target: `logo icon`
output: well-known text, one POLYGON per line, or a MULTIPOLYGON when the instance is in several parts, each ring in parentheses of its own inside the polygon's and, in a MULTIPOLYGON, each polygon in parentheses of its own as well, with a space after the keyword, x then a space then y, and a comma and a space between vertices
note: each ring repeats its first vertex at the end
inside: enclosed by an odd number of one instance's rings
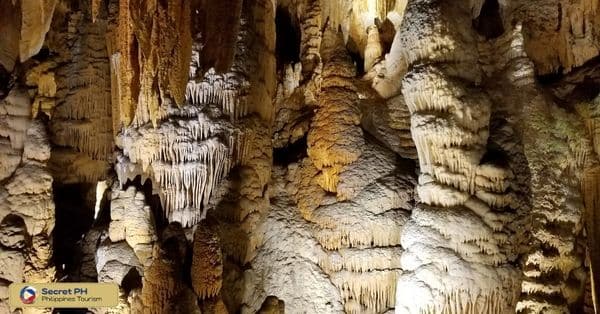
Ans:
POLYGON ((20 291, 20 300, 21 300, 23 304, 33 304, 36 298, 36 290, 34 287, 30 286, 24 286, 20 291))

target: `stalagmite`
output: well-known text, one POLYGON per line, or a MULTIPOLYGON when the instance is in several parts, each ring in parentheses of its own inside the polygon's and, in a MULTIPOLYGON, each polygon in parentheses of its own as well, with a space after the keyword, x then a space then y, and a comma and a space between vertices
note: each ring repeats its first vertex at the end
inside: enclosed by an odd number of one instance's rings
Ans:
POLYGON ((186 243, 181 241, 181 237, 185 241, 182 228, 175 223, 168 226, 163 233, 162 242, 154 247, 152 258, 152 262, 145 270, 142 290, 138 300, 134 301, 133 313, 200 313, 196 298, 192 297, 193 293, 189 287, 183 284, 183 275, 182 262, 186 252, 186 243))
POLYGON ((318 257, 324 253, 318 244, 306 222, 293 204, 293 201, 285 188, 286 181, 283 168, 274 168, 274 173, 279 174, 275 177, 271 187, 275 197, 267 213, 264 221, 260 223, 258 230, 264 231, 264 241, 251 262, 252 267, 244 272, 243 301, 242 313, 257 313, 272 295, 285 303, 286 312, 335 313, 343 312, 343 306, 339 291, 317 265, 318 257))
POLYGON ((118 184, 113 187, 111 198, 111 209, 110 214, 111 220, 108 231, 109 238, 113 242, 125 241, 132 249, 141 264, 146 266, 150 263, 152 255, 153 245, 157 239, 155 225, 150 208, 145 202, 145 198, 142 192, 138 191, 132 186, 123 191, 119 188, 118 184))
POLYGON ((357 107, 357 99, 355 89, 350 80, 355 73, 349 57, 343 47, 342 40, 337 32, 329 28, 325 32, 323 41, 328 44, 321 47, 321 53, 324 63, 322 88, 318 100, 318 106, 308 134, 308 147, 307 152, 317 169, 322 171, 320 186, 327 191, 336 192, 339 174, 344 166, 353 162, 360 156, 361 152, 360 148, 363 144, 362 131, 358 126, 360 122, 360 114, 357 107))
POLYGON ((584 265, 585 253, 582 247, 583 241, 581 237, 584 215, 584 199, 591 196, 584 189, 581 193, 580 186, 586 183, 583 170, 590 167, 591 158, 577 158, 576 155, 589 155, 592 149, 590 141, 585 138, 583 125, 550 102, 544 100, 543 96, 538 96, 524 109, 531 124, 525 128, 524 137, 527 142, 525 152, 530 162, 533 199, 532 215, 537 223, 531 232, 533 242, 529 253, 525 258, 524 280, 522 287, 525 296, 517 305, 517 311, 522 312, 532 311, 537 312, 551 311, 568 312, 573 305, 582 301, 586 280, 584 265), (553 278, 552 284, 547 283, 548 276, 553 278), (541 142, 551 144, 540 147, 541 142), (552 173, 563 173, 557 177, 552 173), (561 139, 566 135, 566 140, 561 139))
POLYGON ((380 38, 379 31, 376 25, 371 25, 366 29, 367 35, 367 41, 364 54, 364 71, 366 72, 370 71, 373 67, 379 60, 382 56, 383 50, 380 38))
POLYGON ((106 178, 114 145, 111 116, 109 66, 103 37, 106 30, 106 20, 98 19, 96 23, 89 23, 89 16, 79 11, 65 14, 66 23, 61 30, 51 30, 49 42, 56 54, 50 62, 42 63, 28 73, 27 82, 37 87, 37 92, 34 115, 42 112, 51 118, 50 128, 52 144, 64 147, 51 157, 50 164, 57 172, 56 177, 60 183, 77 182, 93 182, 106 178), (75 164, 79 166, 66 174, 63 169, 75 164), (53 104, 47 109, 48 102, 53 104))
MULTIPOLYGON (((9 93, 7 98, 0 102, 0 159, 2 183, 0 190, 0 266, 1 290, 5 291, 11 282, 50 282, 54 280, 55 269, 52 263, 52 241, 51 236, 54 226, 54 203, 52 197, 52 177, 48 172, 46 164, 50 156, 50 148, 45 126, 38 120, 30 120, 31 108, 30 99, 23 90, 16 88, 9 93)), ((8 296, 6 292, 0 294, 0 309, 7 309, 8 296)))
POLYGON ((192 278, 192 285, 197 296, 203 299, 214 297, 220 292, 222 284, 222 279, 223 265, 222 256, 219 238, 216 230, 204 221, 198 225, 194 235, 192 264, 191 268, 192 278))
POLYGON ((403 227, 408 218, 408 213, 400 208, 409 210, 413 207, 408 201, 411 197, 415 182, 409 175, 397 169, 398 164, 394 153, 379 145, 367 141, 363 154, 340 175, 337 199, 325 196, 317 197, 314 188, 320 189, 314 178, 317 171, 307 158, 300 166, 289 167, 289 181, 299 183, 297 187, 287 187, 288 192, 296 196, 300 212, 304 219, 313 222, 316 228, 312 233, 314 237, 325 250, 317 255, 317 263, 324 273, 328 274, 341 294, 345 312, 359 313, 384 312, 393 308, 395 303, 396 283, 400 270, 402 250, 399 245, 403 227))

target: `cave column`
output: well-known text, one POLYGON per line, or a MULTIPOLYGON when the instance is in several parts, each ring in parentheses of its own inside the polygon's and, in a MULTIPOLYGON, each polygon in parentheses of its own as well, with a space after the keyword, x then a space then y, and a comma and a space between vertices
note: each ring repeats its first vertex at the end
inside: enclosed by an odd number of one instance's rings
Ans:
POLYGON ((511 249, 509 234, 505 227, 512 217, 500 209, 508 203, 505 193, 512 176, 510 170, 482 162, 488 138, 491 103, 486 93, 477 87, 482 79, 482 72, 478 64, 477 36, 472 27, 472 8, 465 2, 424 0, 409 2, 403 24, 396 37, 391 54, 397 54, 407 72, 402 81, 402 91, 411 114, 411 133, 417 149, 420 166, 420 175, 417 190, 420 200, 402 234, 402 245, 405 250, 402 259, 402 267, 406 272, 397 280, 396 313, 508 313, 513 311, 519 292, 519 274, 510 263, 511 249))

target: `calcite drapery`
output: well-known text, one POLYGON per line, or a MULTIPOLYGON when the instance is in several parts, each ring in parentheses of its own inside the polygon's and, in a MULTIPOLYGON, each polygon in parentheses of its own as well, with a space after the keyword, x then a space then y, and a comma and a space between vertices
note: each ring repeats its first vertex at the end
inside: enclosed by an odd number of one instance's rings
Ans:
POLYGON ((117 90, 118 94, 113 105, 119 109, 121 123, 126 126, 133 122, 140 125, 150 121, 156 126, 161 117, 161 107, 169 96, 179 106, 184 103, 185 85, 188 80, 188 71, 191 54, 191 13, 190 0, 181 1, 171 0, 167 1, 145 0, 119 0, 118 26, 115 34, 117 46, 112 52, 113 74, 116 78, 117 90))

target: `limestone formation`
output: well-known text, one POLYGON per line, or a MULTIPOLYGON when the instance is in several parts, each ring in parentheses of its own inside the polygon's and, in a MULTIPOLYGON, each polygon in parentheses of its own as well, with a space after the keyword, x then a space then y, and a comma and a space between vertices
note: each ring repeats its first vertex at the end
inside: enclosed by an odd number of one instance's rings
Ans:
POLYGON ((324 34, 321 54, 324 62, 322 77, 322 89, 318 97, 318 106, 307 138, 308 146, 307 151, 316 168, 322 171, 320 185, 327 191, 336 192, 339 174, 344 166, 353 162, 360 156, 363 143, 362 131, 358 126, 360 122, 360 115, 357 104, 357 98, 355 89, 350 80, 356 75, 349 56, 343 47, 343 43, 340 34, 328 27, 324 34))
POLYGON ((40 120, 31 120, 31 100, 22 88, 14 88, 0 104, 0 127, 2 171, 2 185, 0 189, 0 274, 1 282, 0 309, 7 311, 8 295, 7 287, 10 283, 31 282, 49 282, 54 281, 55 270, 52 260, 52 240, 51 236, 54 226, 54 204, 52 196, 52 177, 48 171, 47 164, 50 154, 50 147, 46 128, 40 120))
POLYGON ((408 5, 405 19, 396 37, 404 45, 397 47, 399 68, 407 69, 401 89, 411 114, 411 133, 417 149, 421 172, 417 189, 421 204, 416 207, 402 235, 402 245, 406 251, 402 258, 402 268, 408 272, 399 279, 397 291, 397 307, 408 313, 436 312, 467 313, 504 313, 515 307, 518 295, 519 277, 513 263, 510 229, 506 225, 511 222, 509 185, 513 175, 510 168, 483 161, 489 134, 489 123, 492 103, 486 93, 476 87, 482 81, 482 73, 477 63, 476 33, 467 22, 472 16, 467 4, 456 6, 434 1, 417 1, 408 5), (419 21, 429 26, 419 28, 419 21))
MULTIPOLYGON (((597 0, 222 0, 0 0, 0 313, 22 313, 8 305, 8 285, 23 282, 105 282, 119 285, 119 304, 114 307, 86 308, 91 313, 214 313, 493 314, 576 313, 591 314, 600 311, 600 227, 600 8, 597 0)), ((23 313, 50 313, 52 309, 25 309, 23 313)))
POLYGON ((221 248, 219 238, 217 232, 214 227, 207 225, 204 221, 198 225, 194 235, 192 263, 191 269, 192 285, 196 294, 203 299, 213 297, 219 293, 222 285, 222 279, 223 265, 221 248))

